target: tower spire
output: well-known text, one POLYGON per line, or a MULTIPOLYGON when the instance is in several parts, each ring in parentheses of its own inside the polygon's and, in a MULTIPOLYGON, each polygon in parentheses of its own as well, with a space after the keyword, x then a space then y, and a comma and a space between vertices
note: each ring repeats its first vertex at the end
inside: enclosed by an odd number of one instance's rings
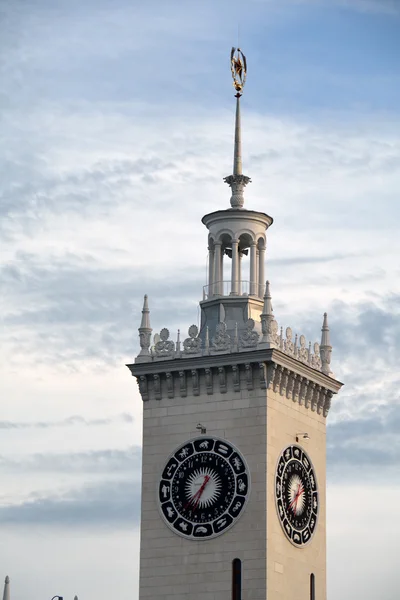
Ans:
POLYGON ((242 155, 241 132, 241 122, 240 99, 242 95, 247 73, 247 66, 246 59, 240 48, 233 47, 231 51, 231 69, 233 81, 233 85, 236 91, 236 101, 235 130, 234 151, 233 174, 223 179, 231 187, 232 193, 230 201, 232 209, 242 209, 244 202, 244 188, 252 179, 242 174, 242 155))

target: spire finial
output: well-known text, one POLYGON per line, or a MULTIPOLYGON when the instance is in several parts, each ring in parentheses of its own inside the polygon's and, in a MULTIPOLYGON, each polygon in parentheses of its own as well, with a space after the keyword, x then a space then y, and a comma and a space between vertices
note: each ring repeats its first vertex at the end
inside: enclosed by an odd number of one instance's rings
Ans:
POLYGON ((244 201, 244 195, 243 197, 244 187, 252 180, 248 177, 242 174, 242 168, 241 128, 240 99, 242 94, 246 79, 247 71, 247 67, 246 58, 240 48, 233 47, 231 51, 231 69, 233 81, 233 85, 236 91, 236 106, 235 129, 234 155, 233 168, 233 174, 223 179, 232 188, 232 195, 230 201, 232 208, 239 209, 243 207, 244 201))
POLYGON ((322 372, 330 376, 334 376, 330 369, 331 355, 332 351, 332 347, 330 341, 330 336, 327 315, 325 311, 323 320, 320 350, 321 362, 321 368, 322 372))
POLYGON ((151 361, 150 346, 152 329, 150 323, 150 312, 148 304, 148 298, 147 293, 144 298, 141 323, 139 329, 139 334, 141 350, 136 360, 138 362, 151 361))

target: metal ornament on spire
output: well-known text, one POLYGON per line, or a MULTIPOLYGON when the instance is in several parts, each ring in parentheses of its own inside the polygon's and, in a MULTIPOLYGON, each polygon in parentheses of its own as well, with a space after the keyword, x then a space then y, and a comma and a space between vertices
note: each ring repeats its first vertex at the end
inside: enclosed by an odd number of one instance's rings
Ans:
POLYGON ((231 70, 233 81, 233 86, 236 91, 235 139, 234 148, 233 174, 223 179, 232 189, 232 194, 230 202, 233 209, 242 209, 244 202, 244 187, 252 180, 242 173, 241 125, 240 104, 240 98, 242 94, 246 79, 247 71, 247 64, 246 59, 240 48, 233 47, 231 51, 231 70))

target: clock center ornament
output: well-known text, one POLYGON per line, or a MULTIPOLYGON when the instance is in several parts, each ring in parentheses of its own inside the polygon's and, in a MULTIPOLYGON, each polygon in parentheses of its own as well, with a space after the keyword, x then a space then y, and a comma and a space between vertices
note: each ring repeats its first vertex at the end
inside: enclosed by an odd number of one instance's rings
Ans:
POLYGON ((176 533, 188 539, 209 539, 220 535, 232 526, 242 514, 250 494, 250 474, 245 459, 234 445, 224 439, 210 436, 203 436, 188 441, 175 450, 168 459, 161 475, 158 487, 158 501, 160 513, 168 526, 176 533))

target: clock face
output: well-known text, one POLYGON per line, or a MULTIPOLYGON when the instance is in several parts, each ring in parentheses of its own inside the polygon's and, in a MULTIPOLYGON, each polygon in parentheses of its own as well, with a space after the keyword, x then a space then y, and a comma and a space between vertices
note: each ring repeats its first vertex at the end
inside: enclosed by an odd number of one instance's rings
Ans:
POLYGON ((275 490, 277 511, 283 530, 290 541, 295 545, 299 547, 303 546, 310 541, 316 528, 319 506, 319 501, 316 477, 311 461, 305 451, 297 445, 293 445, 286 448, 282 453, 278 461, 275 479, 275 490))
POLYGON ((169 527, 175 532, 189 539, 208 539, 220 535, 233 525, 242 513, 250 493, 250 476, 245 460, 234 446, 225 440, 214 437, 204 436, 188 441, 177 449, 169 458, 163 470, 158 489, 159 508, 162 516, 169 527))

